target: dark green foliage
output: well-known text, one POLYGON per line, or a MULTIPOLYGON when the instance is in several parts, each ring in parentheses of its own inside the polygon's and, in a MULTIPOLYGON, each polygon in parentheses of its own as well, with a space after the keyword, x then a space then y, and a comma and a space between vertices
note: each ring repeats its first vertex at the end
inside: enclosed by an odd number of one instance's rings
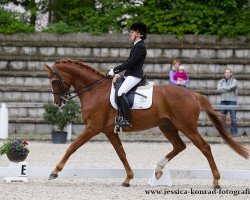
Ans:
POLYGON ((35 24, 37 16, 37 11, 39 10, 38 8, 40 4, 44 1, 47 1, 45 0, 40 0, 37 4, 35 0, 0 0, 2 1, 1 3, 3 4, 12 3, 18 6, 20 5, 24 7, 25 9, 25 10, 29 11, 29 19, 31 26, 35 27, 35 24))
POLYGON ((16 14, 18 13, 13 13, 5 11, 4 9, 0 8, 0 33, 19 33, 17 32, 30 33, 35 32, 35 31, 34 27, 31 26, 27 23, 24 20, 20 19, 20 15, 16 14))
POLYGON ((78 104, 75 101, 71 100, 62 108, 60 108, 56 106, 51 102, 50 101, 42 107, 45 109, 44 118, 45 122, 53 125, 53 129, 55 125, 56 126, 58 127, 60 131, 63 131, 64 128, 71 123, 75 122, 80 121, 80 108, 78 104))
POLYGON ((67 24, 67 23, 63 21, 59 21, 58 23, 51 24, 49 27, 44 29, 43 31, 45 32, 56 33, 54 32, 59 33, 64 33, 77 32, 81 32, 80 30, 80 26, 76 26, 75 24, 75 26, 72 24, 67 24))
MULTIPOLYGON (((185 34, 206 35, 213 35, 233 37, 242 36, 246 36, 250 37, 250 9, 248 0, 145 0, 136 2, 131 0, 73 0, 69 1, 65 0, 54 0, 48 1, 44 0, 40 1, 39 5, 33 5, 34 0, 12 0, 12 2, 19 2, 26 3, 27 10, 32 10, 31 8, 45 12, 50 10, 50 26, 43 31, 63 33, 72 32, 106 33, 109 32, 125 32, 131 24, 136 21, 143 21, 148 25, 150 33, 165 34, 175 34, 180 37, 185 34)), ((10 2, 10 0, 4 0, 4 2, 10 2)))
POLYGON ((63 0, 61 1, 55 0, 53 4, 50 5, 49 9, 53 10, 54 16, 54 23, 43 31, 50 32, 54 32, 54 31, 62 33, 71 32, 78 32, 101 33, 106 33, 110 31, 116 31, 120 32, 125 25, 126 18, 121 15, 126 14, 126 9, 122 6, 124 6, 130 1, 110 0, 102 0, 97 6, 93 0, 89 1, 78 0, 70 1, 63 0))
POLYGON ((215 0, 180 0, 176 1, 168 0, 145 0, 143 5, 138 9, 133 7, 129 8, 131 13, 135 13, 129 21, 131 23, 134 21, 144 21, 149 27, 149 31, 152 33, 176 34, 179 36, 186 34, 202 34, 224 36, 235 37, 241 35, 246 35, 250 36, 250 8, 247 6, 248 0, 223 0, 219 1, 215 0))

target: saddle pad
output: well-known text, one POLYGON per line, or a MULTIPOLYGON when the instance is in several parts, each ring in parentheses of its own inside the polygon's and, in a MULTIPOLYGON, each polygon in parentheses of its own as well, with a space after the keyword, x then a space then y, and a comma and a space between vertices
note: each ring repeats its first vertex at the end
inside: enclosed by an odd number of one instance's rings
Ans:
MULTIPOLYGON (((133 106, 131 109, 145 109, 149 108, 152 104, 152 100, 153 88, 154 82, 149 82, 149 84, 145 86, 141 86, 137 88, 136 93, 142 94, 142 96, 141 95, 135 94, 133 106), (142 97, 146 95, 146 99, 145 97, 142 97)), ((112 84, 111 88, 110 101, 111 105, 116 109, 118 109, 117 106, 117 105, 115 102, 115 91, 114 84, 112 84)))

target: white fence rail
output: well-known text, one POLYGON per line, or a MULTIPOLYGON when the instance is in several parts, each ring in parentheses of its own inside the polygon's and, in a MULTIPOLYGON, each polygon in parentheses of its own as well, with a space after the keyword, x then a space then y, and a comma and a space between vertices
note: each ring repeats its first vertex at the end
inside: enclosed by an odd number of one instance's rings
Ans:
MULTIPOLYGON (((65 168, 59 173, 59 177, 64 177, 87 178, 122 178, 126 177, 126 173, 124 169, 103 169, 99 168, 85 169, 75 169, 65 168)), ((212 179, 212 175, 211 170, 207 169, 179 170, 174 170, 170 169, 169 172, 171 178, 180 179, 212 179)), ((220 170, 221 179, 236 180, 250 180, 250 170, 220 170)), ((49 177, 49 176, 53 169, 52 167, 30 167, 25 168, 27 171, 26 175, 29 177, 49 177)), ((20 166, 16 165, 18 166, 12 167, 0 167, 0 177, 4 177, 8 176, 12 177, 20 175, 20 166)), ((151 178, 153 173, 154 173, 154 169, 133 169, 134 174, 134 178, 151 178)))

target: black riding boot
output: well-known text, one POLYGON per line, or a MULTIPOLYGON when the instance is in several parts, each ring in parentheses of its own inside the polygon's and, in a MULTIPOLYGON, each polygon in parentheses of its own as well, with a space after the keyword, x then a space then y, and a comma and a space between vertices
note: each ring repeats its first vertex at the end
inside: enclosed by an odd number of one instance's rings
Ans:
POLYGON ((125 94, 123 93, 121 97, 118 98, 119 100, 122 113, 123 117, 121 121, 118 122, 118 126, 121 127, 126 128, 130 128, 132 127, 130 123, 130 110, 129 103, 125 94))

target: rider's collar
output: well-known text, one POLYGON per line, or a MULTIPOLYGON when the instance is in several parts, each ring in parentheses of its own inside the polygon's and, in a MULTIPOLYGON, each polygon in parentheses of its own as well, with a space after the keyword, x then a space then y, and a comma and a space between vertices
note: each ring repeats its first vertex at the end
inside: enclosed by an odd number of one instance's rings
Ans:
POLYGON ((136 41, 135 40, 134 45, 140 41, 143 39, 140 39, 136 41))

